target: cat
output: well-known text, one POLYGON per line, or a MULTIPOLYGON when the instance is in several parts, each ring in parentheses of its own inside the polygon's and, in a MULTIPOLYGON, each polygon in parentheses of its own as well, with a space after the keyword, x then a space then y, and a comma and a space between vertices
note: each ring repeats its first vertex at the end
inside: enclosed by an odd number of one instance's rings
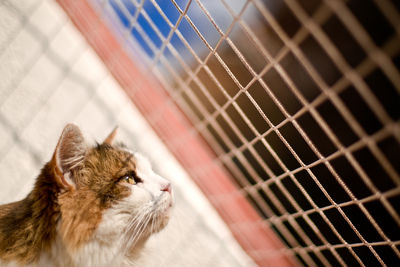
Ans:
POLYGON ((24 200, 0 205, 0 266, 69 266, 73 267, 108 266, 132 266, 137 261, 146 242, 150 235, 163 229, 169 220, 171 207, 173 206, 173 194, 170 182, 154 173, 148 160, 140 154, 131 152, 122 145, 113 144, 117 129, 113 130, 103 143, 92 146, 88 146, 78 126, 69 123, 64 128, 51 159, 42 169, 40 174, 37 178, 33 189, 24 200))

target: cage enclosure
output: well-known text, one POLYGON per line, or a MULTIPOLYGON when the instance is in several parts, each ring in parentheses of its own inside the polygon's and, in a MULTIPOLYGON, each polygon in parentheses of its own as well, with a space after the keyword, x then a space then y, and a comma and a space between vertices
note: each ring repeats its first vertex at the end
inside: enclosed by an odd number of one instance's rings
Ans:
MULTIPOLYGON (((21 27, 36 41, 37 54, 44 53, 60 72, 54 77, 72 76, 75 83, 86 88, 84 95, 98 109, 116 104, 105 88, 99 97, 95 90, 105 77, 121 87, 162 141, 201 190, 216 210, 230 231, 226 231, 226 240, 221 237, 206 238, 202 246, 212 246, 203 259, 168 261, 169 266, 247 266, 254 264, 261 266, 398 266, 400 261, 400 7, 399 1, 321 0, 304 1, 291 0, 56 0, 67 16, 55 26, 38 27, 33 19, 34 9, 6 0, 0 5, 10 17, 17 17, 18 25, 5 34, 0 46, 6 51, 21 27), (89 83, 73 70, 83 53, 74 53, 68 40, 56 41, 56 36, 68 19, 86 40, 80 40, 102 60, 95 64, 105 67, 89 83), (65 48, 59 55, 52 50, 63 44, 65 48), (212 244, 212 240, 218 240, 219 246, 212 244), (247 255, 240 255, 243 249, 247 255)), ((37 110, 54 93, 52 86, 61 80, 49 81, 48 89, 37 88, 29 93, 44 96, 22 111, 26 114, 17 122, 7 104, 17 95, 24 76, 38 60, 33 58, 22 66, 10 64, 18 74, 3 82, 1 93, 2 125, 13 141, 25 147, 25 125, 29 120, 29 110, 37 110)), ((205 225, 197 236, 195 227, 183 234, 202 239, 210 230, 205 225)), ((82 106, 83 93, 76 89, 74 99, 76 107, 82 106)), ((193 213, 192 220, 209 221, 208 215, 193 213)), ((82 73, 97 71, 82 67, 82 73)), ((27 52, 22 50, 12 52, 18 55, 27 52)), ((138 131, 135 127, 125 126, 132 131, 138 131)), ((105 117, 113 112, 105 109, 105 117)))

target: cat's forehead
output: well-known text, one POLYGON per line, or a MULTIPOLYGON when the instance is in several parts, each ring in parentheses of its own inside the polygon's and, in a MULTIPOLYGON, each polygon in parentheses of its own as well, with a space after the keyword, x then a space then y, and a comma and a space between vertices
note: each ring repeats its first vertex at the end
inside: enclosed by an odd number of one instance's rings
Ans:
POLYGON ((137 160, 134 153, 125 147, 123 146, 112 146, 105 144, 99 144, 92 149, 88 156, 88 161, 97 164, 104 165, 103 167, 106 169, 110 168, 131 169, 136 169, 137 164, 137 160))

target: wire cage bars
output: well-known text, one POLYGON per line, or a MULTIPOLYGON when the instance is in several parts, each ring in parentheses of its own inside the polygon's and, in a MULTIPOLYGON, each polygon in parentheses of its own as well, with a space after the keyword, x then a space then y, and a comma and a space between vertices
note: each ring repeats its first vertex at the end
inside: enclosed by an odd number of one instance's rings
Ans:
MULTIPOLYGON (((214 152, 210 166, 201 165, 188 170, 194 176, 216 166, 226 172, 235 186, 234 192, 224 190, 224 185, 214 177, 197 179, 202 188, 215 205, 232 194, 241 195, 260 216, 244 226, 260 225, 274 231, 287 247, 267 250, 256 249, 258 240, 245 235, 234 214, 223 215, 231 229, 250 255, 262 266, 277 254, 293 256, 303 265, 312 266, 398 265, 400 256, 400 204, 400 124, 400 6, 398 1, 381 0, 371 1, 340 1, 254 0, 250 1, 216 0, 175 0, 167 1, 145 0, 120 0, 98 1, 94 0, 90 3, 104 23, 108 23, 118 41, 102 58, 116 74, 130 76, 123 68, 117 68, 126 57, 111 55, 114 48, 121 46, 135 66, 142 70, 147 80, 156 75, 157 81, 146 83, 139 79, 132 97, 139 108, 143 100, 142 111, 153 125, 167 123, 170 106, 175 106, 190 120, 189 129, 184 136, 174 137, 174 125, 165 125, 159 133, 172 150, 194 136, 203 139, 214 152), (158 102, 148 89, 159 84, 165 89, 165 98, 158 102)), ((102 39, 91 32, 99 29, 85 22, 84 14, 77 20, 77 4, 59 0, 61 4, 84 34, 91 34, 91 45, 101 46, 102 39)), ((121 77, 120 82, 129 93, 133 84, 121 82, 121 77)), ((221 205, 219 211, 223 214, 225 205, 221 205)))

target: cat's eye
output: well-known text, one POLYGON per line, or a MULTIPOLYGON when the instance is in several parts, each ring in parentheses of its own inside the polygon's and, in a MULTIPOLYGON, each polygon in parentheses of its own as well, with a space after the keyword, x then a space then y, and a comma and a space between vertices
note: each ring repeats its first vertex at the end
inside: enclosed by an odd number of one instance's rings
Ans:
POLYGON ((125 175, 120 178, 121 181, 126 182, 130 184, 134 185, 143 181, 138 177, 137 177, 135 173, 131 172, 132 173, 129 173, 125 175))
POLYGON ((136 184, 136 183, 133 177, 131 176, 127 176, 129 175, 123 177, 123 181, 127 182, 128 183, 133 185, 136 184))

